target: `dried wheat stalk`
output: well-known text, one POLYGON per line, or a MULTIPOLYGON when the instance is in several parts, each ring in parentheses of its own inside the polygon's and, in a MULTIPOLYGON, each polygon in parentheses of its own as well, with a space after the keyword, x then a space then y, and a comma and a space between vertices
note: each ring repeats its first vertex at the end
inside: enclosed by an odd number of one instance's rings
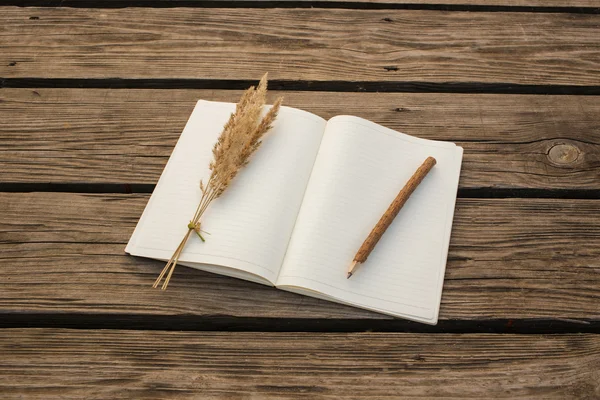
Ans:
POLYGON ((207 182, 200 181, 200 187, 202 194, 201 200, 193 217, 187 226, 188 230, 179 245, 153 285, 155 289, 168 271, 166 278, 162 286, 162 290, 166 289, 181 254, 187 241, 194 231, 201 240, 206 241, 201 233, 201 218, 212 201, 220 197, 240 170, 249 162, 250 158, 260 145, 262 137, 271 127, 277 115, 283 98, 278 98, 270 109, 262 119, 260 118, 262 109, 265 104, 267 88, 267 73, 262 78, 257 88, 253 86, 245 91, 236 107, 235 111, 230 117, 212 150, 213 158, 209 165, 211 173, 207 182))

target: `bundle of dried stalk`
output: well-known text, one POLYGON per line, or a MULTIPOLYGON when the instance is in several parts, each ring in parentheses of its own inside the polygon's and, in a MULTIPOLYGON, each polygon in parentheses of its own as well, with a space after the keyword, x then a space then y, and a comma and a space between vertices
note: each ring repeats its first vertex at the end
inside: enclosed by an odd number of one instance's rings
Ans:
POLYGON ((202 216, 213 200, 221 196, 241 169, 248 164, 250 158, 260 145, 262 137, 271 127, 277 115, 283 98, 279 98, 261 120, 262 109, 265 104, 267 89, 267 73, 262 78, 257 88, 253 86, 244 92, 235 110, 231 115, 213 148, 213 159, 209 165, 211 173, 206 183, 200 180, 200 187, 202 194, 197 210, 187 226, 188 230, 179 245, 153 285, 155 289, 168 271, 166 278, 162 286, 162 290, 166 289, 181 254, 192 232, 196 233, 202 241, 205 241, 200 229, 202 216))

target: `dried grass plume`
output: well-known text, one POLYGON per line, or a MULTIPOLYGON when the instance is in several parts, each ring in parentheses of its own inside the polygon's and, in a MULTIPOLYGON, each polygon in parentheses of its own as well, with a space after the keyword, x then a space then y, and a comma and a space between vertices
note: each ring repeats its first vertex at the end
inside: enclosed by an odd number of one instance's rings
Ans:
POLYGON ((201 217, 213 200, 221 196, 241 169, 248 164, 253 154, 259 147, 266 132, 270 130, 280 108, 283 98, 278 98, 268 112, 261 118, 262 110, 266 100, 267 86, 267 74, 265 74, 255 89, 254 85, 244 92, 235 110, 231 115, 212 150, 213 158, 209 165, 210 175, 206 183, 200 180, 200 187, 202 194, 200 202, 194 215, 187 226, 188 230, 181 242, 155 282, 153 287, 157 287, 167 272, 167 276, 161 288, 166 289, 182 251, 192 232, 196 233, 202 241, 206 241, 201 232, 201 217))

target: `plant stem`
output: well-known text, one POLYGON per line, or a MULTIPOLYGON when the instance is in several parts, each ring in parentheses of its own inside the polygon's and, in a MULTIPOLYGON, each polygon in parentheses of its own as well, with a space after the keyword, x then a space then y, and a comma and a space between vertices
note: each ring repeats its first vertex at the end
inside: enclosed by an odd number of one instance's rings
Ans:
POLYGON ((219 188, 212 185, 209 185, 203 194, 194 216, 188 225, 188 231, 183 238, 170 259, 153 285, 154 289, 158 286, 168 270, 169 271, 161 288, 162 290, 166 289, 182 252, 192 232, 196 232, 200 239, 204 242, 205 240, 201 234, 199 228, 197 231, 195 228, 203 214, 212 201, 216 198, 219 188))
POLYGON ((161 273, 153 285, 153 288, 156 288, 159 284, 166 272, 170 269, 169 273, 161 289, 165 290, 167 287, 180 255, 190 235, 193 230, 188 228, 188 231, 182 240, 169 261, 163 269, 161 273))

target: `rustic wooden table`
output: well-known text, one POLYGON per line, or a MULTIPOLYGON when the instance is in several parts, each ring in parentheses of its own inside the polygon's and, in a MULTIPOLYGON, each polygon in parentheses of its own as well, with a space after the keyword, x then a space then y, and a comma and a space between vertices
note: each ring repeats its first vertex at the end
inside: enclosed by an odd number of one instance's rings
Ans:
POLYGON ((600 0, 323 0, 224 0, 1 0, 0 17, 0 399, 15 398, 347 398, 600 398, 600 0), (287 105, 303 108, 327 118, 341 113, 358 115, 412 135, 457 142, 465 152, 439 324, 433 328, 185 268, 178 269, 166 293, 150 287, 164 263, 126 256, 123 250, 197 98, 233 101, 266 71, 270 71, 272 97, 283 94, 287 105))

